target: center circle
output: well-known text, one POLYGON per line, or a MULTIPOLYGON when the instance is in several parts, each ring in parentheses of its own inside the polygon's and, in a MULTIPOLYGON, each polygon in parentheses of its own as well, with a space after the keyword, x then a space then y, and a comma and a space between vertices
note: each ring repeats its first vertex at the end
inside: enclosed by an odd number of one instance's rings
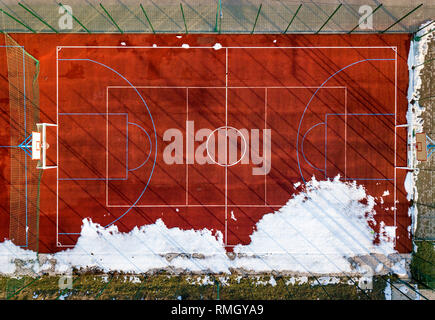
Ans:
MULTIPOLYGON (((244 136, 240 130, 230 126, 223 126, 213 130, 208 137, 206 143, 206 147, 207 155, 211 160, 214 163, 220 166, 226 167, 230 167, 235 165, 241 161, 244 157, 246 153, 247 149, 247 144, 246 140, 244 136), (225 163, 221 163, 217 161, 212 157, 210 153, 209 148, 210 137, 215 134, 215 132, 221 130, 225 130, 225 163), (243 150, 241 157, 237 159, 237 161, 228 164, 228 152, 227 154, 228 146, 228 131, 230 130, 234 130, 237 134, 239 136, 242 138, 243 150)), ((219 153, 219 148, 218 151, 219 153)), ((219 159, 219 154, 218 157, 219 159)))

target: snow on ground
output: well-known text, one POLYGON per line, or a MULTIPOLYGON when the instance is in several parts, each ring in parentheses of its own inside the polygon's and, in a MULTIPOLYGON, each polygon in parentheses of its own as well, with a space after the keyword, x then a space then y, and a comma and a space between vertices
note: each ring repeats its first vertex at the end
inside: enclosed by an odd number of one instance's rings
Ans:
POLYGON ((273 287, 275 287, 277 283, 274 277, 272 276, 270 276, 269 280, 260 280, 261 277, 257 275, 255 285, 258 286, 265 286, 269 285, 273 287))
MULTIPOLYGON (((68 272, 72 267, 81 268, 97 268, 104 271, 145 272, 151 270, 166 268, 194 271, 229 272, 233 269, 242 269, 259 272, 284 271, 326 274, 340 272, 350 272, 358 268, 349 263, 349 258, 376 253, 387 255, 394 252, 395 228, 381 224, 380 244, 373 244, 375 235, 368 222, 373 222, 375 198, 367 194, 364 188, 354 183, 344 183, 337 179, 324 181, 311 180, 305 186, 295 182, 294 188, 302 191, 292 197, 280 210, 264 215, 251 235, 251 244, 234 246, 235 259, 230 259, 225 251, 222 233, 208 230, 182 230, 178 228, 168 228, 160 218, 153 224, 135 228, 128 233, 120 233, 115 225, 105 228, 89 220, 84 218, 80 237, 75 247, 49 256, 56 260, 56 271, 60 273, 68 272), (192 258, 193 252, 198 257, 192 258)), ((418 103, 421 80, 420 76, 428 49, 428 42, 433 39, 433 34, 427 34, 435 28, 435 24, 424 22, 425 27, 416 36, 426 35, 418 41, 412 41, 408 60, 410 84, 408 90, 408 110, 407 115, 409 143, 416 143, 412 131, 421 132, 422 126, 421 113, 425 110, 418 103)), ((17 268, 17 259, 25 261, 24 265, 37 261, 36 253, 16 246, 8 239, 0 244, 0 274, 13 274, 17 268)), ((406 174, 405 187, 409 199, 417 200, 418 196, 415 186, 418 170, 406 174)), ((403 261, 398 261, 390 270, 399 274, 406 273, 403 261)), ((51 266, 48 262, 42 265, 33 264, 34 272, 45 271, 51 266)), ((408 167, 415 167, 417 161, 411 149, 408 155, 408 167)), ((413 219, 413 228, 415 228, 417 215, 416 208, 412 207, 409 212, 413 219)), ((374 272, 380 272, 386 268, 379 262, 374 272)), ((391 297, 391 287, 387 286, 385 293, 387 299, 391 297)), ((292 278, 294 282, 302 283, 306 277, 292 278)), ((212 47, 217 50, 222 48, 221 44, 217 43, 212 47)), ((188 44, 183 44, 182 48, 189 48, 188 44)))
MULTIPOLYGON (((411 40, 410 50, 408 58, 409 84, 407 96, 408 102, 408 110, 406 115, 408 126, 408 143, 415 146, 416 140, 414 133, 422 132, 423 128, 423 121, 421 117, 422 112, 424 112, 424 108, 419 105, 418 101, 420 97, 420 90, 422 82, 421 73, 424 67, 425 56, 427 54, 429 42, 434 39, 434 33, 429 33, 435 29, 435 24, 428 21, 421 25, 422 29, 415 36, 420 37, 419 41, 411 40)), ((416 187, 416 183, 418 176, 418 170, 414 170, 406 175, 405 186, 407 193, 407 199, 418 200, 418 193, 416 187)), ((414 147, 408 149, 408 167, 415 168, 418 162, 415 154, 414 147)), ((414 234, 417 223, 417 216, 418 214, 416 206, 411 206, 408 213, 412 218, 412 230, 414 234)))
POLYGON ((28 250, 23 249, 18 246, 14 245, 11 240, 6 240, 0 244, 0 274, 12 274, 15 270, 15 264, 14 260, 17 258, 27 261, 36 260, 37 257, 35 252, 28 250))
MULTIPOLYGON (((113 270, 138 273, 158 269, 169 268, 178 270, 219 272, 230 273, 232 269, 241 269, 260 272, 285 271, 312 273, 331 273, 356 271, 347 258, 373 253, 388 254, 395 252, 393 248, 394 230, 382 225, 383 235, 379 244, 373 244, 375 235, 368 222, 373 221, 375 200, 372 196, 366 194, 364 187, 350 182, 341 182, 337 176, 334 180, 321 181, 311 180, 278 211, 264 215, 257 225, 251 236, 251 243, 247 245, 238 245, 234 247, 235 259, 230 259, 226 253, 222 233, 208 230, 182 230, 178 228, 168 228, 160 218, 153 224, 134 228, 130 233, 120 233, 115 225, 105 228, 88 219, 84 219, 80 236, 75 247, 52 255, 56 262, 56 272, 65 272, 72 267, 81 268, 96 268, 106 272, 113 270)), ((15 271, 14 258, 36 259, 35 253, 16 247, 9 240, 0 244, 0 272, 9 274, 15 271)), ((44 270, 46 265, 33 267, 35 272, 44 270)))
POLYGON ((215 284, 213 279, 210 276, 206 275, 203 277, 192 278, 188 277, 186 279, 187 282, 193 285, 213 285, 215 284))
POLYGON ((288 286, 289 285, 293 285, 297 284, 300 285, 308 282, 308 278, 304 276, 296 278, 294 277, 289 278, 291 279, 286 280, 286 283, 284 283, 288 286))
POLYGON ((141 283, 141 281, 139 277, 133 276, 128 276, 130 277, 124 276, 124 282, 129 281, 127 282, 136 283, 141 283))
POLYGON ((169 263, 164 255, 170 253, 204 253, 211 256, 207 264, 211 264, 210 270, 218 272, 223 268, 220 256, 226 256, 223 244, 223 236, 219 231, 215 236, 207 229, 197 231, 191 230, 184 231, 178 228, 168 228, 160 218, 153 224, 134 228, 130 233, 119 233, 117 227, 113 225, 106 229, 90 220, 84 219, 81 234, 76 245, 73 249, 60 252, 54 255, 62 264, 66 263, 70 266, 89 267, 99 268, 105 271, 115 270, 135 272, 145 272, 149 270, 170 267, 192 270, 206 270, 208 266, 199 261, 182 256, 173 258, 169 263))
POLYGON ((223 46, 219 43, 215 43, 213 46, 214 49, 217 50, 221 49, 222 47, 223 46))
POLYGON ((414 190, 414 183, 413 176, 412 172, 408 172, 405 178, 404 184, 405 188, 405 190, 407 193, 407 200, 410 201, 413 196, 414 190))
POLYGON ((405 265, 405 260, 401 260, 397 262, 396 262, 391 269, 392 269, 393 272, 399 276, 405 277, 406 275, 407 277, 407 273, 405 265))
MULTIPOLYGON (((336 277, 331 277, 326 276, 322 277, 319 277, 315 280, 311 282, 311 286, 324 285, 333 284, 337 284, 341 282, 341 279, 336 277)), ((354 282, 350 283, 353 284, 354 284, 354 282)))

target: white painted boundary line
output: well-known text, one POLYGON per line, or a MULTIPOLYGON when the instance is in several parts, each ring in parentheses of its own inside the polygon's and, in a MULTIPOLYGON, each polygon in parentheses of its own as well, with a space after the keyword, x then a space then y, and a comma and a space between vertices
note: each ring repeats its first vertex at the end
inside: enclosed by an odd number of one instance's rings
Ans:
MULTIPOLYGON (((160 46, 156 47, 152 46, 56 46, 56 114, 57 124, 58 124, 59 96, 59 85, 58 81, 59 77, 58 64, 58 53, 62 48, 73 49, 84 49, 88 48, 95 49, 181 49, 185 50, 192 49, 203 49, 216 50, 212 47, 199 46, 197 47, 192 46, 187 49, 180 46, 160 46)), ((397 46, 315 46, 303 47, 299 46, 271 47, 246 46, 242 47, 235 47, 229 46, 227 47, 223 47, 227 52, 227 49, 393 49, 395 52, 395 88, 396 92, 395 99, 395 107, 397 111, 397 46)), ((59 168, 59 156, 58 152, 59 148, 58 135, 58 126, 56 130, 57 155, 56 182, 56 242, 58 247, 75 247, 72 245, 61 245, 59 241, 59 168)), ((395 168, 394 191, 394 197, 396 200, 396 170, 395 168)), ((396 225, 396 202, 394 199, 394 215, 395 227, 396 225)), ((291 87, 262 87, 265 88, 293 88, 291 87)), ((274 205, 262 205, 265 207, 274 207, 274 205)), ((317 87, 298 87, 301 88, 319 88, 317 87)), ((246 207, 258 207, 255 205, 249 205, 246 207)), ((172 205, 170 206, 166 205, 163 207, 175 207, 172 205)), ((395 150, 395 162, 396 158, 397 150, 395 150)), ((226 82, 226 90, 228 89, 228 85, 226 82)), ((242 207, 240 204, 234 207, 242 207)), ((156 204, 150 207, 157 207, 156 204)), ((283 205, 277 205, 277 207, 281 207, 283 205)), ((190 87, 181 87, 185 89, 190 87)), ((113 86, 113 88, 117 88, 117 86, 113 86)), ((135 88, 143 88, 138 86, 135 88)), ((247 87, 239 87, 243 89, 247 87)), ((252 87, 256 89, 260 87, 252 87)), ((205 87, 197 87, 200 88, 207 88, 205 87)), ((396 113, 395 117, 397 117, 397 112, 396 113)), ((190 205, 193 207, 196 205, 190 205)), ((142 206, 136 205, 138 207, 142 206)))
MULTIPOLYGON (((229 87, 221 86, 135 86, 135 88, 149 88, 154 89, 152 88, 159 89, 166 88, 195 89, 226 89, 224 88, 233 89, 287 89, 285 88, 292 89, 308 89, 327 88, 331 89, 336 88, 336 89, 347 88, 346 86, 325 86, 321 87, 317 86, 227 86, 229 87)), ((119 89, 128 88, 132 88, 129 86, 107 86, 108 89, 115 88, 121 88, 119 89)))
POLYGON ((347 120, 348 115, 347 108, 347 88, 346 86, 345 93, 345 142, 344 146, 345 152, 345 158, 344 177, 344 181, 346 181, 347 177, 347 130, 347 120))
MULTIPOLYGON (((395 232, 397 232, 397 208, 396 204, 397 190, 397 176, 396 172, 397 164, 397 48, 396 46, 393 50, 395 51, 395 93, 394 95, 395 99, 395 103, 394 130, 394 195, 393 199, 394 203, 393 208, 394 206, 394 222, 395 232)), ((396 248, 397 235, 396 235, 394 239, 394 245, 396 248)))
MULTIPOLYGON (((264 110, 264 132, 266 132, 267 126, 267 88, 265 88, 265 96, 264 101, 265 99, 264 110)), ((267 205, 267 176, 265 173, 264 178, 264 205, 267 205)), ((267 150, 267 139, 264 139, 264 135, 263 133, 263 138, 264 150, 267 150)), ((265 161, 265 165, 267 168, 267 161, 268 161, 267 157, 267 153, 266 151, 264 155, 265 161)))
MULTIPOLYGON (((185 201, 187 206, 189 202, 188 200, 189 180, 189 171, 188 169, 189 165, 188 161, 189 155, 189 143, 188 145, 189 137, 188 126, 186 126, 186 136, 185 140, 186 146, 186 153, 185 157, 186 165, 186 199, 185 201)), ((186 88, 186 122, 190 121, 189 120, 189 88, 186 88)))
MULTIPOLYGON (((166 204, 162 205, 162 204, 141 205, 137 205, 134 207, 145 208, 190 208, 199 207, 208 208, 217 207, 221 207, 225 208, 226 204, 187 204, 181 203, 183 204, 166 204)), ((285 204, 266 204, 268 205, 260 204, 252 204, 254 205, 248 204, 241 205, 233 204, 227 204, 227 207, 238 208, 236 207, 255 208, 280 208, 285 204)), ((114 208, 128 208, 132 205, 116 205, 112 204, 107 207, 114 208)))
MULTIPOLYGON (((227 131, 228 125, 228 48, 225 48, 225 55, 226 59, 225 64, 225 126, 226 130, 225 131, 226 135, 225 144, 225 163, 229 162, 228 161, 228 157, 227 153, 228 145, 227 147, 228 141, 228 129, 227 131)), ((227 245, 228 241, 228 167, 226 164, 225 169, 225 245, 227 245)))
POLYGON ((58 53, 60 49, 59 47, 56 47, 56 123, 58 124, 56 128, 56 159, 57 163, 56 174, 56 247, 61 247, 62 246, 59 240, 59 143, 58 139, 59 135, 59 86, 58 79, 59 81, 58 60, 58 53))
MULTIPOLYGON (((272 47, 250 46, 223 46, 222 49, 392 49, 398 48, 394 46, 286 46, 272 47)), ((195 49, 206 49, 218 51, 214 47, 206 46, 189 46, 189 48, 184 48, 181 46, 156 46, 158 47, 150 46, 60 46, 57 48, 78 49, 137 49, 180 49, 184 50, 195 49)))
MULTIPOLYGON (((105 183, 106 197, 106 208, 109 205, 108 200, 109 176, 109 162, 108 158, 109 140, 108 132, 109 130, 108 117, 109 109, 108 111, 109 105, 109 94, 107 86, 106 89, 106 179, 105 183)), ((128 163, 126 163, 126 164, 128 168, 128 163)))

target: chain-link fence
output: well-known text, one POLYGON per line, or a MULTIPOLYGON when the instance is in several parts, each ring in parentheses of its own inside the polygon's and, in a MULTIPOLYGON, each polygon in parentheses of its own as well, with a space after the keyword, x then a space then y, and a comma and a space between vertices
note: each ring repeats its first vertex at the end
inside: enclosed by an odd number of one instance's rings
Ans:
POLYGON ((109 0, 105 1, 87 0, 66 0, 62 1, 48 0, 28 0, 24 1, 0 0, 0 25, 5 32, 62 33, 74 32, 83 33, 254 33, 324 33, 339 32, 343 33, 398 32, 415 32, 421 24, 435 16, 435 3, 431 1, 398 0, 394 1, 360 0, 339 1, 335 0, 309 1, 281 0, 157 0, 109 0))
MULTIPOLYGON (((226 34, 241 33, 247 34, 256 33, 307 33, 311 34, 346 33, 382 33, 415 32, 424 23, 435 17, 435 2, 431 1, 395 0, 397 1, 355 0, 344 1, 330 0, 311 1, 273 0, 115 0, 106 1, 84 0, 32 0, 20 1, 0 0, 0 27, 3 32, 48 33, 196 33, 226 34)), ((98 299, 108 292, 120 292, 115 281, 96 286, 95 297, 98 299)), ((9 298, 26 287, 28 283, 11 283, 6 291, 9 298)), ((144 288, 138 285, 133 297, 141 297, 153 289, 144 288)), ((328 298, 331 290, 324 290, 328 298)), ((170 288, 170 292, 180 292, 170 288)), ((382 292, 384 287, 376 291, 382 292)), ((221 294, 225 298, 225 290, 221 294)), ((288 297, 293 297, 293 291, 288 297)), ((379 282, 384 283, 383 277, 379 282)))
POLYGON ((39 70, 39 61, 30 55, 25 49, 6 34, 5 41, 8 73, 9 93, 10 146, 10 175, 11 179, 10 188, 10 223, 9 238, 18 246, 37 251, 38 244, 39 187, 42 173, 30 162, 30 150, 28 146, 31 140, 32 131, 36 131, 36 125, 39 121, 40 112, 39 105, 39 84, 38 80, 39 70))
MULTIPOLYGON (((417 227, 415 233, 415 240, 420 240, 435 241, 435 191, 433 187, 435 178, 435 158, 433 155, 426 161, 420 162, 418 166, 419 171, 417 183, 416 184, 418 192, 418 199, 414 202, 418 210, 417 227)), ((434 98, 435 82, 433 75, 435 71, 435 41, 432 39, 428 44, 428 50, 425 59, 421 75, 422 83, 420 91, 420 105, 426 109, 422 114, 423 124, 423 131, 428 136, 433 139, 435 138, 435 125, 434 108, 435 102, 434 98)))

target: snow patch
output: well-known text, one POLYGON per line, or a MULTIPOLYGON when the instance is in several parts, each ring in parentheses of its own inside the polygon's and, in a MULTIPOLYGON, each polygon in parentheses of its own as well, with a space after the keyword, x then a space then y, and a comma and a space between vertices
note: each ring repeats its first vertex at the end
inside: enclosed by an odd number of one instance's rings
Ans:
POLYGON ((26 250, 20 247, 15 245, 10 240, 6 240, 0 244, 0 274, 14 274, 16 266, 15 265, 15 259, 19 259, 29 261, 36 260, 37 258, 36 252, 30 251, 31 250, 26 250))
POLYGON ((219 279, 219 284, 220 282, 221 286, 227 286, 229 285, 228 280, 229 280, 228 277, 221 277, 217 278, 219 279))
POLYGON ((407 275, 407 273, 405 263, 406 263, 405 259, 401 259, 392 266, 391 270, 400 277, 406 277, 407 275))
POLYGON ((141 281, 139 277, 135 276, 130 276, 128 279, 129 282, 134 283, 141 283, 141 281))
POLYGON ((405 190, 407 193, 407 200, 410 201, 413 195, 414 183, 413 175, 412 172, 408 172, 406 175, 404 183, 405 190))
MULTIPOLYGON (((366 194, 364 187, 354 183, 343 183, 336 178, 332 180, 322 181, 311 180, 305 187, 306 191, 294 196, 284 207, 274 213, 264 215, 257 225, 257 229, 251 236, 251 243, 245 246, 237 245, 233 252, 247 256, 234 261, 240 267, 245 266, 253 252, 262 255, 263 260, 252 261, 251 265, 258 271, 270 271, 284 267, 288 270, 303 272, 311 271, 320 273, 341 272, 349 272, 351 269, 346 257, 369 254, 376 252, 386 254, 395 252, 393 240, 388 237, 384 237, 379 245, 373 245, 375 236, 367 223, 374 220, 374 198, 366 194), (364 198, 368 204, 360 203, 364 198)), ((388 236, 392 231, 387 228, 388 236)))
POLYGON ((384 222, 382 220, 380 223, 380 240, 385 242, 392 243, 396 237, 396 227, 394 226, 386 226, 384 222))
POLYGON ((215 43, 213 46, 214 50, 218 50, 222 48, 222 45, 219 43, 215 43))
POLYGON ((384 290, 385 300, 391 300, 392 298, 392 292, 391 285, 389 280, 387 280, 387 282, 386 286, 384 290))
POLYGON ((260 285, 264 286, 271 285, 273 287, 277 285, 275 278, 272 276, 271 275, 268 281, 266 281, 260 280, 260 276, 257 276, 256 279, 256 286, 260 285))
MULTIPOLYGON (((336 284, 340 283, 340 278, 334 277, 330 277, 326 276, 324 277, 319 277, 311 282, 311 286, 324 285, 332 284, 336 284)), ((353 282, 352 283, 353 285, 353 282)))
POLYGON ((231 213, 231 218, 232 220, 237 221, 237 220, 234 215, 234 212, 233 211, 229 212, 231 213))
MULTIPOLYGON (((198 230, 183 230, 179 228, 168 228, 161 218, 153 224, 137 227, 126 233, 120 232, 115 224, 105 228, 89 219, 84 219, 80 235, 75 247, 54 254, 50 257, 56 260, 55 272, 67 272, 73 268, 86 269, 95 268, 107 272, 116 270, 121 272, 140 273, 158 269, 172 269, 196 272, 230 273, 234 268, 261 272, 282 271, 320 273, 324 274, 355 271, 355 267, 348 259, 352 257, 377 253, 387 255, 395 252, 394 247, 395 228, 381 225, 382 235, 379 243, 374 243, 375 235, 368 224, 373 221, 375 201, 373 197, 367 194, 365 188, 355 182, 341 182, 337 176, 334 180, 321 181, 311 180, 278 211, 264 215, 251 235, 251 242, 247 245, 236 245, 233 250, 235 258, 230 259, 226 253, 222 231, 198 230)), ((15 258, 36 260, 36 253, 16 247, 11 241, 0 242, 0 272, 12 274, 15 270, 15 258)))
POLYGON ((380 273, 383 269, 383 267, 384 267, 382 263, 380 263, 376 266, 375 271, 376 273, 380 273))
POLYGON ((207 275, 203 277, 200 276, 193 279, 189 277, 186 278, 186 280, 189 284, 196 285, 214 285, 214 281, 213 280, 210 276, 207 275))

